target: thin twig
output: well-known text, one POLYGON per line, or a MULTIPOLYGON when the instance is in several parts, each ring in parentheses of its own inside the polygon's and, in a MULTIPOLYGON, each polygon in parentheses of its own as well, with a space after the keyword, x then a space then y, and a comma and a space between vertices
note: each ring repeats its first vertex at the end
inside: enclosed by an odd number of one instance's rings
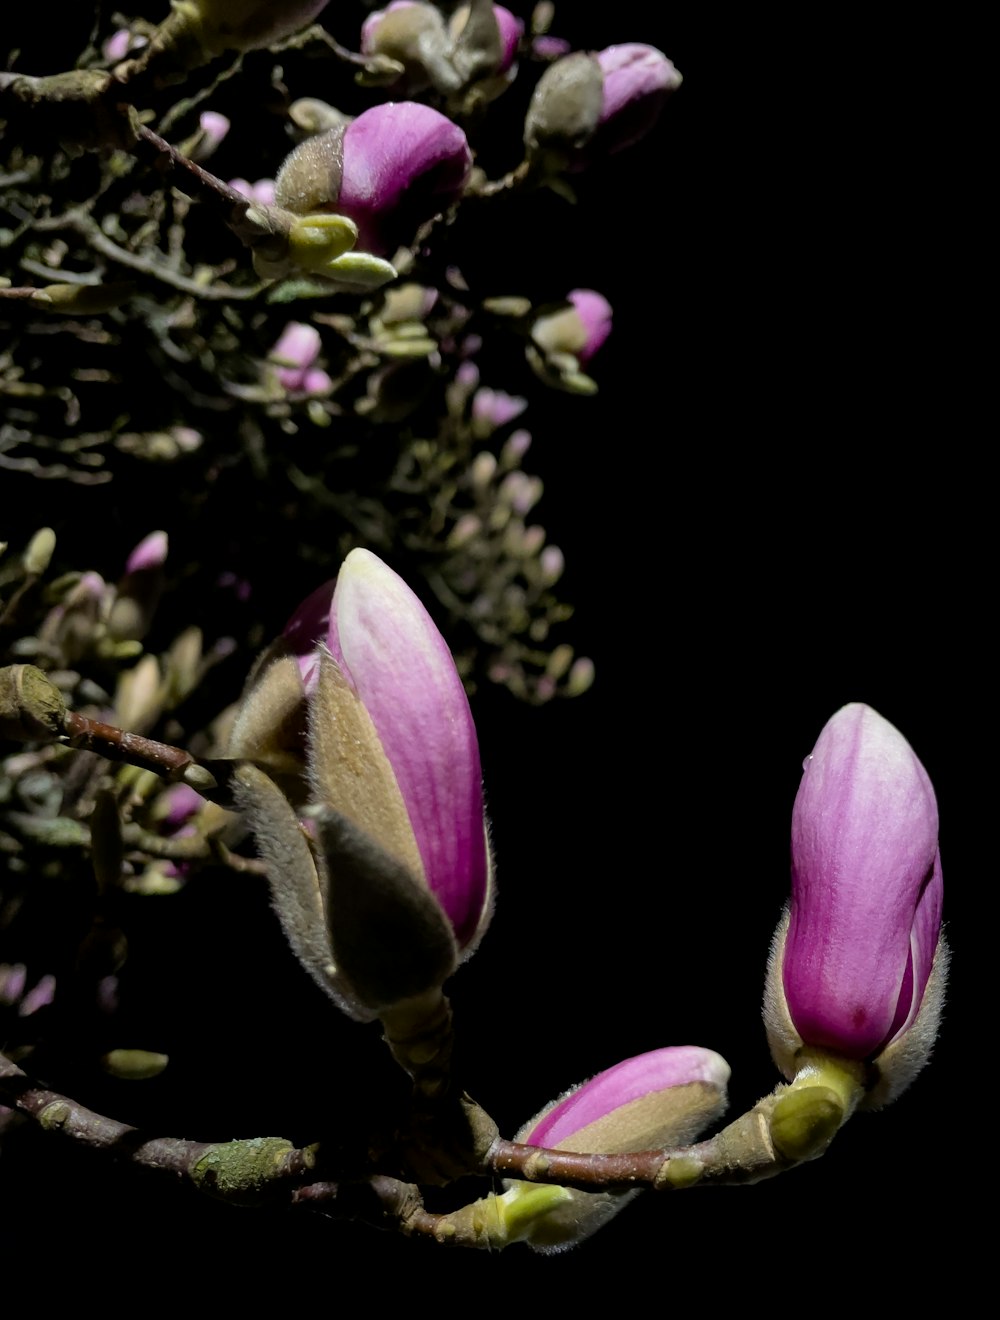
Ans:
MULTIPOLYGON (((194 757, 182 749, 141 736, 98 721, 76 712, 67 711, 63 726, 71 747, 94 752, 112 761, 123 761, 140 768, 150 770, 173 781, 191 782, 188 774, 189 768, 197 765, 194 757)), ((206 790, 216 786, 214 778, 208 771, 204 771, 206 790)))
POLYGON ((38 1086, 8 1058, 0 1053, 0 1099, 36 1121, 42 1127, 80 1145, 143 1169, 191 1183, 205 1193, 239 1204, 258 1204, 277 1193, 279 1199, 290 1199, 289 1184, 306 1177, 316 1161, 312 1148, 298 1149, 281 1138, 265 1138, 217 1143, 204 1143, 178 1138, 150 1137, 140 1130, 95 1112, 60 1093, 38 1086))

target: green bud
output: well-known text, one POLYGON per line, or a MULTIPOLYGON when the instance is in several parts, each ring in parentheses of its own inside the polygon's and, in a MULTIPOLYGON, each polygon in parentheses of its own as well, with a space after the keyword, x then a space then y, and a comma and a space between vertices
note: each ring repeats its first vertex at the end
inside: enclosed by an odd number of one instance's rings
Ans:
POLYGON ((53 529, 48 527, 44 527, 35 533, 24 553, 23 560, 25 571, 32 576, 42 575, 48 567, 56 545, 56 535, 53 529))
POLYGON ((118 307, 135 293, 135 284, 131 281, 118 281, 93 285, 57 284, 43 286, 33 300, 39 302, 46 310, 71 315, 91 315, 106 312, 118 307))
POLYGON ((118 1048, 105 1053, 101 1059, 101 1066, 110 1076, 123 1080, 146 1080, 160 1075, 168 1065, 169 1055, 138 1049, 128 1049, 118 1048))

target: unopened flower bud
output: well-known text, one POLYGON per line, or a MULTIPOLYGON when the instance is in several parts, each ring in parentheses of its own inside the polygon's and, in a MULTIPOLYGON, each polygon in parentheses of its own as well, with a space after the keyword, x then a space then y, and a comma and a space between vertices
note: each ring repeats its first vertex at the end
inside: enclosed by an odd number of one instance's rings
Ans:
POLYGON ((167 533, 163 531, 151 532, 135 547, 126 560, 125 573, 118 585, 117 592, 108 617, 108 634, 117 641, 141 639, 147 633, 159 601, 164 581, 163 566, 167 558, 168 540, 167 533))
POLYGON ((549 355, 563 354, 572 356, 580 364, 586 364, 602 346, 611 332, 612 311, 610 302, 595 290, 577 289, 570 292, 567 297, 568 307, 538 317, 533 324, 531 334, 536 345, 549 355))
POLYGON ((458 77, 448 58, 452 43, 440 11, 435 5, 409 0, 394 0, 386 8, 374 11, 364 22, 361 33, 361 52, 367 55, 379 55, 399 65, 399 76, 404 77, 407 90, 415 94, 431 85, 441 91, 455 90, 459 83, 458 77))
MULTIPOLYGON (((301 660, 298 681, 309 705, 309 774, 321 851, 314 861, 296 820, 272 783, 249 766, 237 772, 238 794, 270 867, 273 895, 289 942, 311 974, 353 1017, 370 1018, 437 989, 478 942, 491 911, 491 867, 485 833, 478 747, 467 698, 447 646, 413 592, 373 554, 357 549, 347 557, 334 587, 319 588, 296 612, 285 631, 285 660, 301 660)), ((265 684, 259 680, 248 692, 252 700, 265 684)))
MULTIPOLYGON (((586 1154, 640 1151, 690 1143, 724 1112, 730 1070, 722 1056, 700 1047, 671 1047, 643 1054, 620 1063, 568 1092, 517 1133, 516 1141, 531 1145, 586 1154)), ((562 1251, 584 1240, 614 1216, 636 1193, 586 1192, 564 1189, 562 1198, 533 1199, 531 1185, 512 1181, 496 1207, 508 1241, 520 1239, 542 1252, 562 1251)))
POLYGON ((276 204, 298 216, 326 211, 348 217, 358 228, 357 246, 363 253, 386 254, 411 241, 419 226, 455 202, 462 194, 471 170, 471 154, 463 131, 439 112, 414 102, 401 102, 374 106, 343 128, 335 128, 306 140, 288 156, 276 179, 276 204))
POLYGON ((927 1061, 938 1029, 948 955, 941 933, 942 879, 935 794, 925 770, 902 735, 869 706, 854 702, 831 717, 806 763, 792 818, 792 897, 772 947, 765 998, 765 1022, 774 1060, 789 1079, 797 1075, 803 1056, 820 1050, 870 1065, 875 1082, 863 1105, 875 1107, 895 1099, 927 1061))
POLYGON ((228 134, 231 126, 231 121, 224 115, 218 112, 207 110, 200 115, 199 124, 202 136, 197 148, 197 159, 202 160, 214 153, 228 134))
POLYGON ((262 48, 291 35, 308 25, 325 7, 328 0, 171 0, 172 13, 168 21, 176 33, 197 41, 206 60, 228 51, 248 51, 262 48))
POLYGON ((270 358, 277 366, 277 376, 284 389, 290 393, 302 393, 307 374, 319 355, 322 342, 318 329, 312 324, 290 322, 271 351, 270 358))
POLYGON ((576 52, 557 61, 544 72, 534 91, 525 120, 524 140, 529 153, 554 152, 564 156, 581 148, 591 137, 599 123, 603 104, 603 76, 596 58, 583 52, 576 52))
POLYGON ((607 47, 596 56, 603 75, 603 97, 599 124, 587 148, 588 157, 595 158, 616 152, 636 142, 654 126, 669 95, 680 86, 683 79, 670 60, 655 48, 638 42, 607 47))

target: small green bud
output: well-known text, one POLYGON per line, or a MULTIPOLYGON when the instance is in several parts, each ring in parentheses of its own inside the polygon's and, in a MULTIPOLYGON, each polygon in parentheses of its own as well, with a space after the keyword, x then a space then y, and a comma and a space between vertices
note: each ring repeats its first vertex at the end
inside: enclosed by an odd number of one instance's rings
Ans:
POLYGON ((147 1080, 161 1074, 168 1065, 169 1055, 138 1049, 128 1049, 118 1048, 105 1053, 101 1059, 101 1066, 110 1076, 123 1080, 147 1080))
POLYGON ((54 284, 43 286, 33 300, 40 303, 46 310, 71 315, 90 315, 102 313, 116 308, 133 295, 136 285, 131 281, 118 281, 92 285, 54 284))
POLYGON ((41 575, 48 567, 55 549, 56 541, 56 535, 53 529, 48 527, 44 527, 34 534, 23 555, 23 562, 25 570, 31 576, 41 575))

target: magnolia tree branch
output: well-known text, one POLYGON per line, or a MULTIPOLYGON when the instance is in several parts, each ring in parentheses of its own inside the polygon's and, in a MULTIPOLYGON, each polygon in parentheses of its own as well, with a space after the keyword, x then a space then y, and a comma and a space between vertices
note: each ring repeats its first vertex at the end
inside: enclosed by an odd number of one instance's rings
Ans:
POLYGON ((288 1183, 306 1176, 316 1160, 313 1149, 298 1150, 281 1138, 263 1138, 223 1143, 203 1143, 177 1138, 149 1137, 140 1130, 104 1116, 55 1091, 38 1086, 6 1056, 0 1054, 0 1098, 44 1128, 82 1146, 155 1173, 188 1182, 204 1192, 237 1204, 258 1205, 272 1188, 286 1194, 288 1183))
POLYGON ((179 748, 140 736, 68 710, 64 719, 64 730, 71 747, 94 752, 111 761, 123 761, 142 769, 150 770, 171 780, 182 780, 197 788, 199 784, 191 782, 191 775, 196 780, 201 779, 206 789, 215 787, 214 778, 205 770, 202 775, 195 773, 200 770, 193 756, 179 748))
MULTIPOLYGON (((478 1245, 483 1231, 462 1226, 468 1209, 443 1216, 426 1212, 416 1186, 376 1174, 343 1182, 309 1181, 321 1147, 296 1148, 285 1139, 268 1137, 217 1143, 153 1136, 100 1114, 55 1091, 38 1086, 9 1059, 0 1054, 0 1098, 45 1129, 82 1146, 155 1173, 188 1182, 200 1190, 233 1203, 255 1204, 276 1199, 296 1204, 331 1206, 339 1214, 392 1226, 404 1232, 478 1245)), ((496 1138, 481 1162, 480 1172, 530 1182, 556 1184, 585 1191, 681 1190, 696 1184, 737 1185, 775 1176, 799 1162, 781 1155, 769 1130, 780 1089, 710 1139, 685 1148, 621 1154, 583 1154, 538 1148, 496 1138)))

